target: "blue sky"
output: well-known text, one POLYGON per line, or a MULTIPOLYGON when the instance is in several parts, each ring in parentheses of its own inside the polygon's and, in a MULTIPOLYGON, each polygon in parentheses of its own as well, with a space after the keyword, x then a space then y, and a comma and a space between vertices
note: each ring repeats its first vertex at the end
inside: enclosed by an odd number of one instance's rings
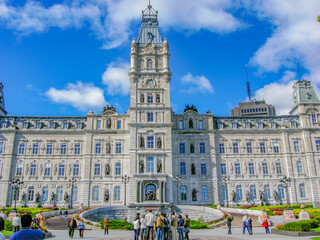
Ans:
MULTIPOLYGON (((170 46, 172 79, 171 84, 171 101, 174 112, 179 113, 183 112, 185 104, 194 104, 202 114, 210 109, 215 116, 230 116, 230 109, 247 98, 245 68, 247 64, 252 94, 257 99, 265 99, 276 106, 278 114, 287 114, 291 106, 292 81, 298 80, 296 62, 299 61, 303 78, 310 80, 319 93, 320 71, 319 65, 320 59, 320 24, 315 21, 320 9, 320 2, 316 0, 200 0, 154 0, 150 3, 159 11, 159 20, 161 35, 168 40, 170 46)), ((140 26, 141 12, 148 4, 148 0, 100 0, 20 1, 0 0, 0 81, 4 83, 5 104, 9 115, 52 116, 84 116, 90 109, 99 114, 106 103, 115 105, 119 113, 125 113, 129 107, 128 70, 130 46, 133 37, 138 37, 140 26)))

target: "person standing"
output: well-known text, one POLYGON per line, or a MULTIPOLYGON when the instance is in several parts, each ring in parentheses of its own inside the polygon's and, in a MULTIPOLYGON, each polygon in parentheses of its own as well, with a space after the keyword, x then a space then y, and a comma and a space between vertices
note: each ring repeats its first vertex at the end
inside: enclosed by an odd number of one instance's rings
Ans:
POLYGON ((172 212, 171 222, 172 232, 172 240, 176 240, 177 238, 177 215, 176 217, 175 212, 172 212))
POLYGON ((61 219, 62 217, 62 211, 59 207, 58 215, 58 219, 61 219))
POLYGON ((250 216, 248 219, 248 221, 247 228, 250 236, 251 235, 253 234, 252 229, 252 220, 250 216))
POLYGON ((184 240, 184 233, 183 235, 184 229, 184 220, 181 215, 180 213, 178 216, 177 224, 178 226, 177 228, 179 236, 179 240, 184 240))
POLYGON ((3 235, 2 230, 4 230, 5 221, 1 216, 0 219, 0 240, 5 240, 5 236, 3 235))
POLYGON ((232 220, 233 222, 233 218, 230 214, 227 219, 228 233, 228 234, 232 234, 231 230, 232 220))
POLYGON ((157 238, 155 239, 159 240, 163 240, 164 232, 165 222, 164 218, 164 214, 162 212, 159 217, 158 215, 158 217, 156 222, 157 232, 157 238))
POLYGON ((78 223, 79 233, 79 237, 82 238, 83 238, 85 226, 84 227, 83 219, 81 219, 79 225, 78 223))
POLYGON ((152 210, 148 210, 150 211, 146 214, 145 219, 147 227, 147 239, 145 240, 154 240, 154 231, 153 231, 155 220, 156 222, 156 217, 153 213, 152 210))
POLYGON ((140 224, 140 239, 143 240, 145 239, 145 236, 147 231, 147 227, 145 218, 145 214, 142 214, 140 222, 141 226, 140 224))
POLYGON ((67 221, 68 215, 68 211, 66 209, 64 212, 64 221, 67 221))
POLYGON ((190 221, 191 221, 189 217, 187 216, 189 215, 186 215, 184 227, 185 235, 185 239, 188 240, 189 240, 190 225, 190 221))
POLYGON ((108 234, 106 235, 108 235, 109 221, 108 217, 107 216, 104 220, 104 235, 108 234))
POLYGON ((76 227, 77 229, 77 224, 75 219, 73 218, 75 217, 71 217, 71 219, 69 221, 67 227, 68 225, 69 233, 69 238, 73 238, 74 234, 74 231, 76 227))
POLYGON ((247 227, 248 216, 246 213, 242 220, 243 222, 243 234, 245 234, 245 231, 247 227))
POLYGON ((22 229, 19 231, 14 233, 10 238, 10 240, 41 240, 45 238, 46 236, 47 235, 43 232, 37 229, 31 229, 32 219, 31 215, 27 214, 21 217, 21 223, 22 229))
POLYGON ((12 220, 13 231, 14 233, 19 231, 20 229, 21 224, 21 220, 19 216, 19 214, 17 214, 12 220))
POLYGON ((7 216, 5 212, 4 213, 5 209, 4 207, 1 208, 0 217, 2 217, 5 222, 7 220, 7 216))
POLYGON ((167 213, 164 214, 164 219, 165 223, 163 224, 165 224, 164 231, 164 240, 168 240, 169 238, 170 222, 167 216, 167 213))
POLYGON ((137 214, 136 217, 133 223, 134 231, 134 240, 139 240, 140 223, 140 220, 137 214))
POLYGON ((265 227, 266 234, 270 234, 269 227, 268 219, 266 217, 262 225, 264 227, 265 227))

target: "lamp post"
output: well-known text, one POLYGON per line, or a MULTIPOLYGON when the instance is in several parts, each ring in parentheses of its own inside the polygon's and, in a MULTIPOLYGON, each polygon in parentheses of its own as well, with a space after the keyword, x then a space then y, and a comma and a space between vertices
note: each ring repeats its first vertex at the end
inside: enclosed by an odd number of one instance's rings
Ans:
POLYGON ((228 208, 228 186, 227 186, 229 179, 230 181, 230 176, 223 176, 222 179, 224 187, 225 185, 226 191, 226 205, 228 208))
POLYGON ((286 190, 287 206, 288 209, 290 204, 289 195, 288 186, 291 181, 290 177, 289 179, 285 174, 280 180, 280 181, 283 185, 283 186, 286 190))
POLYGON ((126 175, 122 176, 122 182, 123 182, 125 187, 124 190, 124 204, 126 207, 126 185, 129 181, 130 177, 125 174, 126 175))
POLYGON ((71 184, 71 196, 70 207, 72 210, 73 206, 73 193, 74 183, 77 181, 73 176, 71 180, 70 178, 69 181, 71 184))
POLYGON ((14 209, 15 213, 17 211, 16 208, 17 195, 17 191, 21 188, 21 184, 22 186, 24 182, 21 180, 19 179, 21 178, 13 178, 13 179, 9 181, 10 186, 11 184, 12 189, 14 192, 14 196, 15 202, 14 209))
POLYGON ((182 178, 178 175, 176 176, 175 177, 174 175, 173 180, 176 181, 177 185, 177 194, 176 201, 176 205, 178 205, 178 195, 179 197, 178 190, 178 184, 181 179, 182 178))

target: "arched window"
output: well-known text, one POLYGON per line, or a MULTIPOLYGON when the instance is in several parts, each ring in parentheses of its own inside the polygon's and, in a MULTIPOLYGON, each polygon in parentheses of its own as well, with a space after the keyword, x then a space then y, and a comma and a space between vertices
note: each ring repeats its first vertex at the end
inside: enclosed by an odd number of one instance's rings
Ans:
POLYGON ((48 201, 48 187, 44 187, 42 191, 42 202, 44 202, 48 201))
POLYGON ((187 200, 187 190, 186 186, 181 186, 180 188, 181 200, 187 200))
POLYGON ((192 144, 190 144, 190 153, 194 153, 194 145, 192 144))
POLYGON ((265 199, 267 200, 271 198, 270 193, 270 189, 269 185, 265 185, 264 188, 265 199))
POLYGON ((242 188, 239 184, 236 188, 236 197, 238 201, 241 200, 242 200, 242 188))
POLYGON ((100 187, 97 186, 93 187, 93 193, 92 200, 95 201, 99 201, 99 188, 100 187))
POLYGON ((148 70, 152 69, 152 61, 153 60, 149 59, 147 61, 147 68, 148 70))
POLYGON ((305 185, 302 183, 300 184, 299 185, 300 198, 306 198, 305 185))
POLYGON ((29 187, 28 190, 28 201, 33 201, 34 199, 34 187, 29 187))
POLYGON ((298 174, 302 174, 303 173, 302 164, 302 163, 299 159, 297 162, 297 170, 298 174))
POLYGON ((56 199, 59 203, 60 202, 63 200, 63 188, 62 187, 58 187, 57 190, 57 192, 56 197, 57 195, 56 199))
POLYGON ((225 185, 223 185, 222 188, 222 195, 223 201, 226 201, 227 197, 227 189, 225 185))
POLYGON ((114 190, 114 200, 116 201, 120 201, 120 186, 116 186, 114 190))
POLYGON ((202 200, 208 200, 207 187, 208 186, 202 186, 202 200))
POLYGON ((256 193, 256 189, 255 185, 251 185, 250 188, 251 197, 252 199, 256 199, 257 198, 256 193))
POLYGON ((285 197, 284 192, 284 188, 282 184, 279 184, 278 187, 278 195, 279 199, 284 199, 285 197))
POLYGON ((73 187, 72 194, 72 201, 76 202, 78 200, 77 196, 78 198, 78 188, 77 187, 73 187))

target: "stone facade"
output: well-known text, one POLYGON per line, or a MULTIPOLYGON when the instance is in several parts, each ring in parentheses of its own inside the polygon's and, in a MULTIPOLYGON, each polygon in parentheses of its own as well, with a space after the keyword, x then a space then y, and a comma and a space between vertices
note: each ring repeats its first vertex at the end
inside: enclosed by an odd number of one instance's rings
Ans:
POLYGON ((127 204, 145 205, 159 203, 170 203, 182 205, 206 205, 226 202, 227 195, 230 202, 241 204, 252 202, 260 203, 259 196, 260 191, 266 203, 274 203, 273 193, 277 192, 279 198, 285 202, 285 190, 278 180, 285 175, 292 179, 288 189, 291 203, 310 203, 319 204, 320 162, 320 142, 319 117, 320 103, 310 83, 305 80, 296 82, 293 91, 294 104, 292 115, 282 116, 247 117, 216 117, 210 111, 205 114, 199 114, 194 106, 187 106, 183 114, 173 114, 170 102, 170 87, 169 46, 167 40, 162 41, 158 27, 157 14, 150 5, 143 13, 142 26, 138 40, 133 40, 131 46, 131 66, 129 74, 130 86, 130 108, 126 114, 118 114, 112 106, 106 106, 100 114, 89 113, 82 117, 31 117, 6 115, 4 108, 0 120, 0 205, 12 205, 14 195, 8 182, 15 177, 23 179, 24 183, 17 198, 17 205, 37 206, 39 203, 45 206, 66 206, 70 204, 71 196, 71 189, 73 189, 73 205, 78 206, 82 203, 86 206, 111 206, 127 204), (125 174, 129 177, 127 184, 122 180, 125 174), (226 189, 223 181, 224 177, 228 177, 226 189), (76 180, 72 188, 71 178, 76 180), (40 196, 40 200, 36 201, 37 192, 40 196))

